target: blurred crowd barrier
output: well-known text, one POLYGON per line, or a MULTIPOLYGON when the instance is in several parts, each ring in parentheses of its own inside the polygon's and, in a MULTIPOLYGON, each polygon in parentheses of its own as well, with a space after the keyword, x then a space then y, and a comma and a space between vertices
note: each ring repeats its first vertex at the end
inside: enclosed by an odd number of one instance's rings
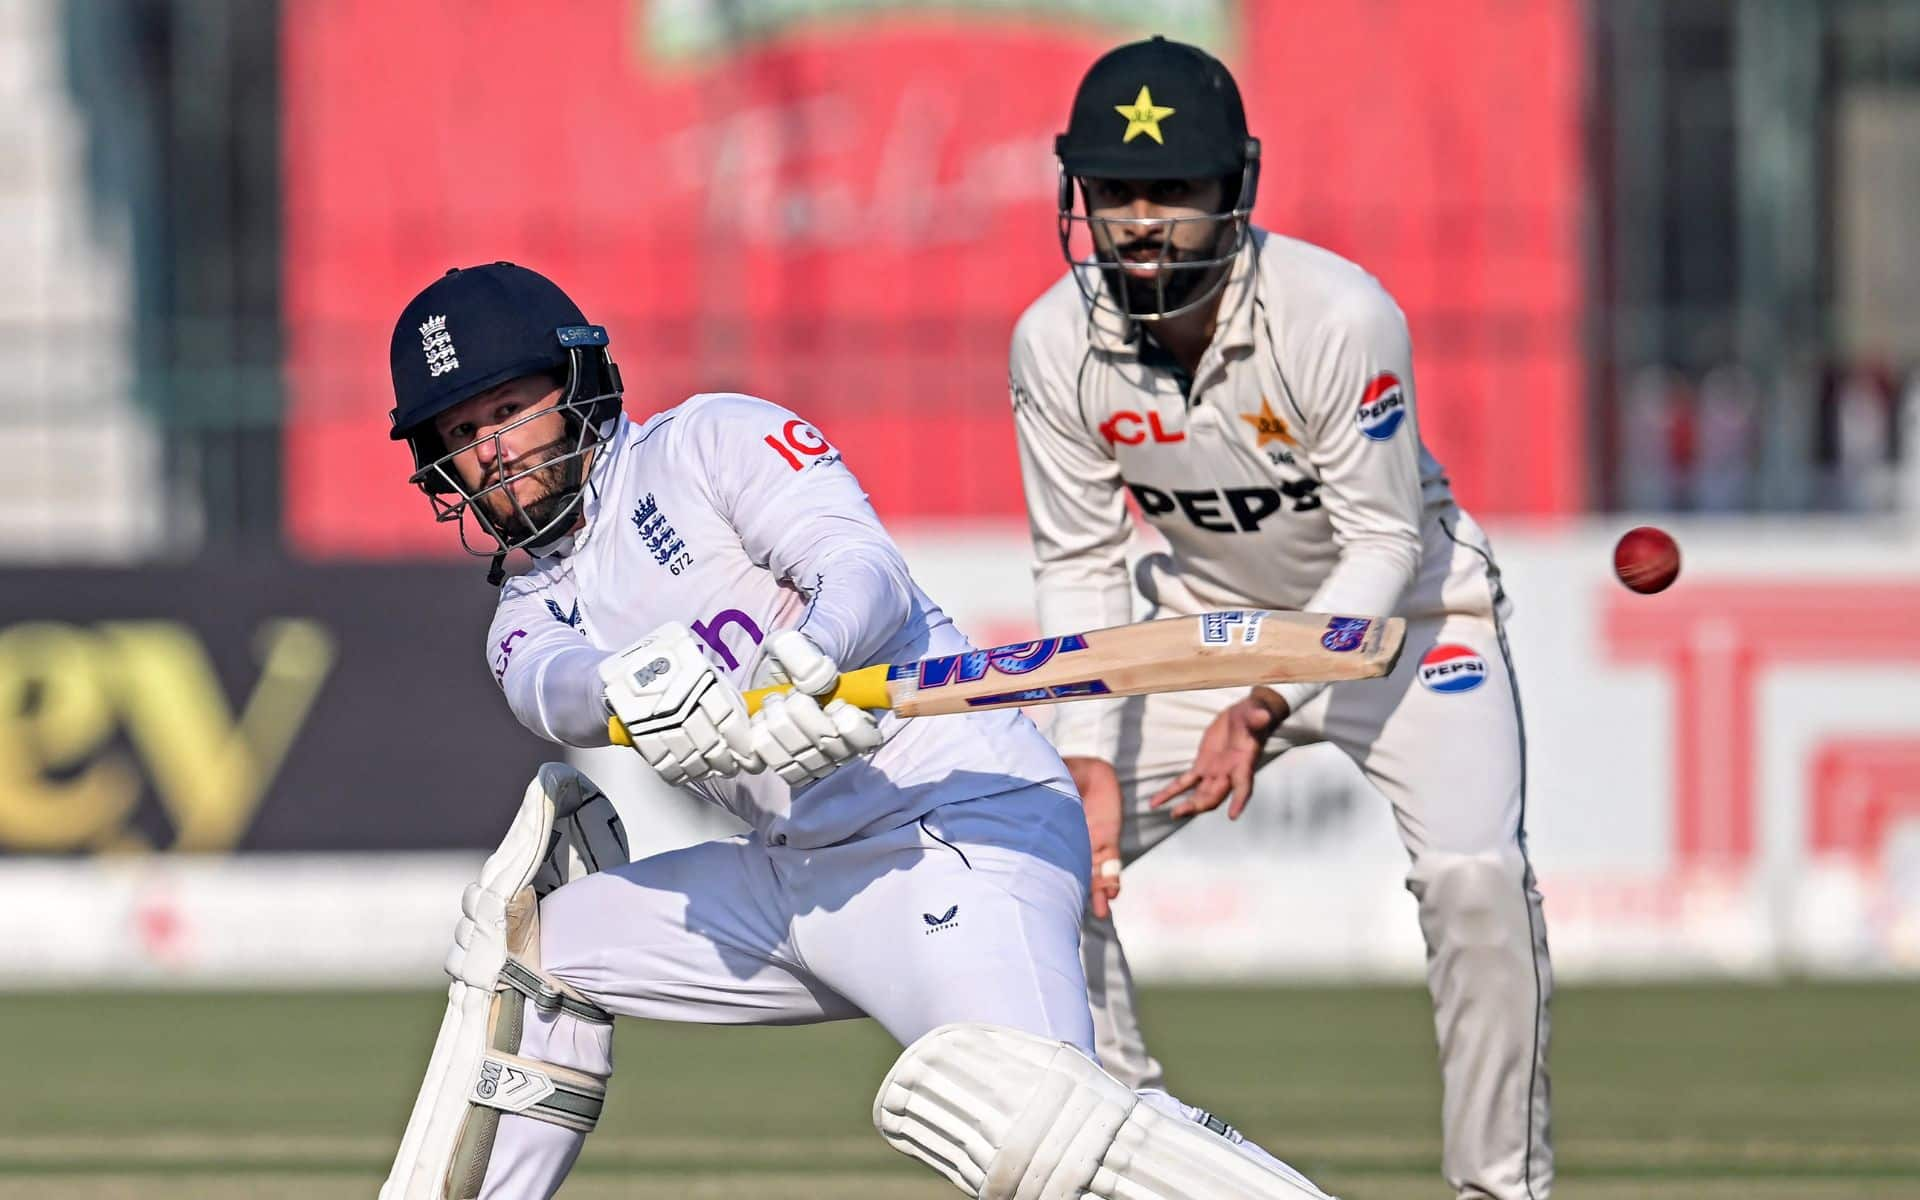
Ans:
MULTIPOLYGON (((50 590, 0 587, 0 850, 0 980, 13 987, 76 982, 352 984, 430 981, 446 945, 461 887, 501 832, 537 760, 559 753, 513 730, 480 653, 487 599, 473 571, 318 568, 284 581, 211 570, 165 576, 136 589, 61 577, 50 590), (435 621, 387 619, 433 608, 435 621)), ((1845 525, 1738 521, 1679 526, 1686 568, 1669 593, 1636 597, 1610 580, 1611 523, 1495 527, 1496 549, 1517 608, 1510 629, 1526 711, 1529 845, 1545 891, 1558 972, 1569 978, 1920 974, 1920 724, 1920 542, 1845 525)), ((1211 814, 1131 870, 1119 917, 1142 973, 1153 978, 1286 980, 1418 977, 1424 959, 1390 811, 1339 754, 1322 747, 1288 753, 1263 775, 1250 814, 1233 824, 1211 814)), ((988 530, 906 534, 915 576, 981 645, 1018 640, 1032 633, 1024 537, 988 530)), ((625 750, 578 756, 621 806, 637 855, 735 831, 730 819, 653 783, 625 750)))
POLYGON ((1920 514, 1920 368, 1901 373, 1884 363, 1845 365, 1764 383, 1742 365, 1729 362, 1698 375, 1664 367, 1646 367, 1630 375, 1619 403, 1611 412, 1617 440, 1611 487, 1623 511, 1734 514, 1761 511, 1813 511, 1840 514, 1920 514), (1791 494, 1778 494, 1777 478, 1762 470, 1770 414, 1783 409, 1805 415, 1807 458, 1790 476, 1791 494))

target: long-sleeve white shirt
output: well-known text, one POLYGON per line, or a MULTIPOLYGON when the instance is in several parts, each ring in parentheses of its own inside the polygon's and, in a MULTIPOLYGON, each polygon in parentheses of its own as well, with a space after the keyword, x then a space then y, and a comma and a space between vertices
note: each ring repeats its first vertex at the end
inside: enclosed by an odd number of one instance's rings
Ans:
MULTIPOLYGON (((1064 276, 1029 308, 1015 328, 1009 375, 1033 540, 1040 625, 1046 635, 1130 621, 1133 591, 1126 564, 1129 492, 1145 519, 1167 539, 1177 582, 1199 608, 1270 607, 1360 615, 1404 613, 1416 577, 1449 571, 1455 552, 1448 518, 1457 515, 1446 474, 1419 438, 1410 342, 1403 314, 1379 283, 1354 264, 1316 246, 1257 230, 1230 271, 1213 340, 1191 379, 1133 323, 1087 304, 1071 275, 1064 276)), ((1053 736, 1063 753, 1111 757, 1117 736, 1117 704, 1093 702, 1062 707, 1053 736)), ((1291 684, 1279 689, 1297 711, 1325 685, 1291 684)))
MULTIPOLYGON (((596 667, 604 657, 669 621, 685 622, 708 645, 710 660, 742 689, 766 683, 761 645, 772 632, 798 627, 844 670, 973 649, 941 610, 920 591, 854 477, 818 431, 786 409, 748 395, 702 394, 639 425, 624 418, 595 455, 583 502, 585 525, 503 586, 487 647, 488 660, 517 718, 541 737, 576 746, 606 745, 606 710, 596 667)), ((773 844, 818 846, 904 824, 944 802, 1046 782, 1071 792, 1057 755, 1023 715, 1003 710, 908 721, 882 717, 883 747, 817 782, 794 790, 770 772, 696 784, 695 789, 757 829, 773 844)))

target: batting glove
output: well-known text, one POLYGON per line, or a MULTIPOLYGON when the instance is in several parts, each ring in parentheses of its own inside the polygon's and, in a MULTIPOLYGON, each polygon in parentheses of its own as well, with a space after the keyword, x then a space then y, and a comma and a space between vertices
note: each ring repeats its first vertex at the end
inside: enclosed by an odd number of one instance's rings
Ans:
POLYGON ((795 691, 770 697, 753 719, 754 752, 787 783, 795 786, 822 778, 850 759, 877 748, 883 741, 875 716, 840 699, 822 705, 817 698, 834 690, 840 674, 837 664, 799 630, 788 630, 772 634, 766 641, 767 660, 774 680, 791 684, 795 691))
POLYGON ((831 692, 839 679, 839 669, 836 663, 805 635, 797 630, 785 630, 772 634, 766 641, 765 650, 774 683, 790 683, 796 690, 816 697, 831 692))
POLYGON ((625 728, 636 751, 663 780, 673 785, 761 770, 765 766, 754 752, 754 737, 743 696, 707 660, 703 645, 684 624, 669 623, 599 664, 607 705, 625 728))
POLYGON ((754 750, 760 759, 790 785, 796 786, 823 778, 844 763, 881 746, 883 739, 873 714, 837 699, 822 707, 812 695, 799 691, 770 696, 752 720, 754 750))

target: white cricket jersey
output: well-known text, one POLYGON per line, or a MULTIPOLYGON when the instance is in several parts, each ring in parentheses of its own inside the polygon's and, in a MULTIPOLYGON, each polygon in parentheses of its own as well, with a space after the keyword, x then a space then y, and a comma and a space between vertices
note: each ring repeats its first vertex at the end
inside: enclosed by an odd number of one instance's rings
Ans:
MULTIPOLYGON (((919 588, 838 452, 813 427, 786 409, 746 395, 706 393, 637 424, 624 417, 595 455, 583 501, 585 525, 503 585, 487 648, 488 664, 521 722, 544 738, 579 747, 608 743, 599 661, 670 621, 686 623, 709 648, 709 659, 742 689, 766 684, 761 645, 773 632, 798 627, 844 670, 973 649, 944 613, 919 588)), ((812 784, 793 789, 770 771, 691 786, 753 827, 772 845, 821 846, 908 823, 942 803, 1044 783, 1073 793, 1057 755, 1024 714, 1003 710, 912 720, 882 716, 883 747, 812 784)))
MULTIPOLYGON (((1457 510, 1444 471, 1419 438, 1409 335, 1402 312, 1380 284, 1356 265, 1307 243, 1255 230, 1223 289, 1216 332, 1191 379, 1131 321, 1089 306, 1068 274, 1025 311, 1012 338, 1010 381, 1034 546, 1040 623, 1046 635, 1132 620, 1132 589, 1124 556, 1130 532, 1126 496, 1168 541, 1177 583, 1198 608, 1269 607, 1374 616, 1446 607, 1447 580, 1491 561, 1454 552, 1460 542, 1485 552, 1480 533, 1457 510)), ((1061 707, 1053 738, 1063 753, 1111 757, 1117 736, 1117 705, 1093 702, 1061 707)), ((1279 689, 1296 711, 1325 685, 1293 684, 1279 689)))

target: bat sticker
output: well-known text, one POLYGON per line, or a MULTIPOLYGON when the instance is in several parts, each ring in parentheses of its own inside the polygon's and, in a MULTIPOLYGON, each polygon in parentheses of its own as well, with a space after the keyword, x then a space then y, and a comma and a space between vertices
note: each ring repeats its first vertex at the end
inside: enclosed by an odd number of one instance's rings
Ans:
POLYGON ((1200 615, 1200 640, 1203 645, 1226 645, 1231 643, 1233 627, 1238 626, 1241 630, 1241 643, 1251 645, 1258 641, 1261 622, 1268 615, 1266 610, 1224 610, 1200 615))
POLYGON ((1079 682, 998 694, 990 696, 968 698, 966 704, 977 707, 996 706, 1019 703, 1033 703, 1103 695, 1111 692, 1109 687, 1103 680, 1088 680, 1079 682))
POLYGON ((974 682, 984 677, 990 669, 1000 674, 1017 675, 1029 673, 1049 662, 1056 655, 1087 649, 1084 636, 1075 634, 1001 646, 986 650, 927 658, 916 663, 896 664, 889 671, 889 679, 900 679, 918 674, 917 687, 923 690, 939 688, 950 684, 974 682))
POLYGON ((1320 639, 1322 647, 1333 652, 1348 652, 1359 648, 1372 621, 1368 618, 1334 617, 1329 620, 1327 629, 1320 639))

